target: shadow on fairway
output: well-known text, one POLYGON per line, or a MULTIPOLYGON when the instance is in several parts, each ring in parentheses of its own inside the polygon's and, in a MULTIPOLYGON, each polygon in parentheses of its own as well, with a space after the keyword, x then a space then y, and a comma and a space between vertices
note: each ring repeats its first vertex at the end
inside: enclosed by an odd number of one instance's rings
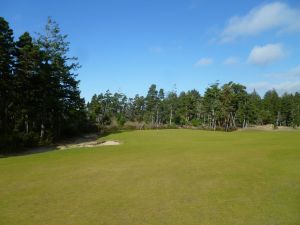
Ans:
POLYGON ((52 151, 56 151, 61 150, 60 146, 74 144, 78 144, 86 142, 96 141, 101 138, 105 137, 111 134, 113 134, 127 132, 134 131, 132 130, 112 130, 103 132, 87 134, 84 135, 71 138, 67 138, 62 140, 60 140, 50 145, 37 147, 29 148, 25 148, 21 150, 17 151, 13 151, 5 153, 0 153, 0 158, 4 158, 21 156, 35 154, 43 153, 52 151))

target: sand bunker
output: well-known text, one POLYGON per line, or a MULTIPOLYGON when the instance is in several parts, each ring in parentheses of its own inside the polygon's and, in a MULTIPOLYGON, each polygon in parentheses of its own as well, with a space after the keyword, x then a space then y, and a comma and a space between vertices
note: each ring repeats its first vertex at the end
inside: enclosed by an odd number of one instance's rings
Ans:
POLYGON ((258 125, 247 127, 248 128, 239 129, 239 131, 245 131, 249 130, 260 131, 295 131, 300 130, 300 128, 298 127, 296 128, 284 126, 278 126, 277 129, 274 129, 274 125, 270 124, 266 124, 268 125, 258 125))
POLYGON ((91 141, 79 143, 73 144, 58 145, 57 148, 58 149, 68 149, 72 148, 89 147, 94 147, 105 146, 109 146, 120 145, 120 142, 112 140, 108 141, 91 141))

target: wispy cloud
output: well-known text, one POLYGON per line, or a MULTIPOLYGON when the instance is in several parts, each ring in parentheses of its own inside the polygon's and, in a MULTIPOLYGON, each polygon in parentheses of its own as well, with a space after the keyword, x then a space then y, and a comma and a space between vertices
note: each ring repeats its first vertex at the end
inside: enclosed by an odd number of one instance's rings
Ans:
POLYGON ((191 0, 188 5, 187 9, 190 10, 194 10, 195 9, 200 5, 201 1, 199 0, 191 0))
POLYGON ((263 46, 255 46, 251 51, 248 58, 248 62, 252 64, 259 65, 266 65, 274 62, 284 57, 285 53, 281 44, 267 44, 263 46))
POLYGON ((211 65, 213 62, 213 60, 214 59, 205 57, 200 59, 195 63, 195 66, 198 66, 196 67, 200 66, 204 66, 211 65))
POLYGON ((159 53, 163 52, 163 48, 158 46, 154 46, 156 47, 150 47, 149 50, 151 53, 159 53))
POLYGON ((239 63, 239 59, 236 57, 229 57, 223 61, 223 64, 226 65, 234 65, 239 63))
POLYGON ((176 46, 173 46, 166 48, 167 50, 172 51, 178 51, 183 50, 183 47, 180 45, 176 46))
POLYGON ((300 90, 300 81, 292 82, 294 81, 285 81, 287 82, 278 83, 262 82, 252 83, 247 85, 249 91, 251 91, 254 89, 258 91, 263 92, 273 89, 274 89, 280 94, 282 94, 286 92, 290 93, 299 92, 300 90))
POLYGON ((235 16, 230 18, 226 26, 221 34, 221 42, 228 42, 240 37, 256 35, 266 31, 275 30, 280 33, 285 32, 300 32, 300 9, 295 9, 284 3, 280 2, 272 2, 253 9, 243 16, 235 16))
POLYGON ((287 71, 283 72, 268 74, 267 73, 267 77, 285 78, 300 78, 300 65, 297 66, 287 71))

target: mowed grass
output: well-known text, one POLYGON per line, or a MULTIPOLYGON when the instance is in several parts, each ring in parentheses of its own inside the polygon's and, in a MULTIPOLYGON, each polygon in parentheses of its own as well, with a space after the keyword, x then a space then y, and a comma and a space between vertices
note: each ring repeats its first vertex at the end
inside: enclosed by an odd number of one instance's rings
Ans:
POLYGON ((95 225, 214 225, 300 225, 300 132, 234 132, 230 133, 188 130, 152 130, 150 131, 132 131, 109 135, 105 139, 122 141, 122 145, 64 150, 0 159, 0 225, 6 225, 95 225))

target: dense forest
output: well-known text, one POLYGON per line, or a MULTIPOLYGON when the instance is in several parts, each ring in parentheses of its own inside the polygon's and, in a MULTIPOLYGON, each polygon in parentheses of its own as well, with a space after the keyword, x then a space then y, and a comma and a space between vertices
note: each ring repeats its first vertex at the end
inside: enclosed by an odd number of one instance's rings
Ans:
POLYGON ((300 125, 300 93, 290 94, 286 93, 281 96, 274 90, 267 91, 262 99, 255 90, 251 93, 247 93, 246 87, 240 84, 230 82, 221 86, 217 83, 213 84, 207 88, 203 96, 196 90, 192 90, 177 94, 175 90, 167 93, 162 89, 157 89, 156 85, 151 85, 146 96, 141 96, 137 95, 133 98, 128 98, 124 94, 107 92, 99 95, 94 95, 91 100, 87 105, 87 110, 88 120, 91 121, 99 127, 103 127, 114 122, 118 126, 124 126, 125 123, 140 129, 145 127, 154 128, 179 126, 190 127, 198 127, 203 129, 220 130, 228 131, 246 127, 250 125, 256 125, 273 124, 275 128, 279 126, 288 126, 295 127, 300 125), (129 122, 136 122, 135 124, 129 122))
POLYGON ((38 34, 34 40, 27 31, 19 37, 18 40, 14 41, 13 32, 8 23, 5 19, 0 17, 0 149, 10 149, 18 147, 21 145, 30 146, 48 143, 54 139, 67 135, 72 135, 81 131, 86 123, 86 116, 84 99, 80 97, 80 92, 78 87, 79 81, 77 81, 75 71, 79 66, 75 58, 68 55, 69 48, 69 44, 66 40, 67 36, 61 34, 58 24, 49 18, 43 34, 38 34))
POLYGON ((23 146, 32 146, 50 143, 54 140, 63 137, 75 135, 84 132, 100 131, 108 127, 142 129, 146 128, 195 127, 205 129, 230 131, 239 127, 244 128, 251 125, 273 124, 275 128, 281 125, 295 127, 300 125, 300 93, 291 94, 286 93, 281 96, 274 90, 267 91, 262 98, 254 91, 248 94, 245 86, 232 82, 222 85, 215 83, 207 88, 203 96, 196 90, 178 93, 174 90, 166 93, 163 89, 157 89, 156 85, 151 85, 146 96, 137 95, 132 99, 121 93, 113 93, 109 91, 92 97, 91 101, 86 104, 84 100, 80 95, 79 82, 76 78, 76 70, 80 67, 76 57, 69 57, 69 43, 66 35, 61 34, 58 24, 49 18, 43 33, 39 34, 34 38, 27 32, 21 35, 18 40, 14 40, 13 31, 6 20, 0 17, 0 149, 11 149, 23 146))

